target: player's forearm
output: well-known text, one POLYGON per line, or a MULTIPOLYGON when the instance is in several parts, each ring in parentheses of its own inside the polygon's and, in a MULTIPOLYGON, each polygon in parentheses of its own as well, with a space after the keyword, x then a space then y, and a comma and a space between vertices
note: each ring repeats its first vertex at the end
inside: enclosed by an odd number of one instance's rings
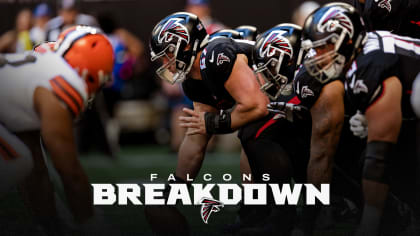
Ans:
POLYGON ((319 98, 310 111, 312 119, 312 129, 310 155, 310 160, 308 166, 308 181, 318 186, 322 183, 329 183, 331 179, 333 163, 333 159, 339 140, 343 123, 344 123, 344 103, 343 99, 344 93, 344 88, 341 82, 335 81, 326 85, 323 89, 319 98))
POLYGON ((56 132, 50 127, 51 129, 44 130, 43 135, 43 139, 55 167, 61 178, 69 205, 74 217, 77 222, 82 223, 89 218, 93 216, 93 202, 91 189, 86 175, 77 157, 76 149, 72 135, 66 135, 66 133, 56 132))
POLYGON ((308 181, 318 186, 322 183, 329 183, 331 179, 333 163, 333 158, 335 153, 339 138, 341 127, 336 127, 336 130, 331 130, 327 133, 323 135, 313 134, 311 140, 311 145, 310 160, 308 166, 308 181))
POLYGON ((183 179, 183 180, 187 181, 187 173, 190 179, 194 179, 197 175, 199 171, 204 158, 205 153, 208 141, 211 137, 208 135, 197 134, 192 136, 186 135, 180 147, 178 154, 178 161, 176 171, 176 176, 183 179))
POLYGON ((71 175, 63 175, 61 176, 66 194, 69 205, 75 219, 79 223, 83 223, 90 218, 93 217, 93 207, 92 192, 89 184, 88 179, 80 165, 75 169, 71 175))
POLYGON ((237 104, 231 114, 231 127, 234 131, 238 129, 244 125, 252 121, 254 121, 268 115, 268 111, 266 107, 266 104, 257 104, 249 106, 242 104, 237 104))
POLYGON ((312 108, 312 134, 311 139, 310 160, 308 166, 308 181, 318 186, 322 183, 328 183, 331 179, 333 163, 333 159, 339 140, 344 119, 344 111, 342 106, 330 106, 321 103, 312 108), (336 108, 332 110, 326 108, 336 108))

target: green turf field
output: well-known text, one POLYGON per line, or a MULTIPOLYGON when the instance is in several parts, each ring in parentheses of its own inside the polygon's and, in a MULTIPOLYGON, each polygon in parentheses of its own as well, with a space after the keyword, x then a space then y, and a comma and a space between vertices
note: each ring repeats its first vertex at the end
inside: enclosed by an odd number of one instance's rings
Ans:
MULTIPOLYGON (((150 182, 150 173, 157 173, 159 178, 156 182, 165 182, 169 174, 174 172, 176 165, 176 154, 170 153, 168 148, 163 147, 145 147, 141 148, 125 148, 121 151, 117 160, 111 160, 98 155, 92 154, 83 159, 83 164, 90 178, 91 182, 96 183, 108 182, 115 183, 141 183, 150 182)), ((111 220, 112 224, 117 228, 128 234, 151 234, 150 228, 146 222, 143 207, 139 206, 128 205, 126 206, 109 206, 101 207, 104 211, 107 218, 111 220)), ((231 173, 234 178, 232 182, 240 182, 239 165, 239 153, 223 153, 218 152, 207 154, 197 182, 202 182, 202 175, 205 173, 211 173, 213 177, 212 182, 222 182, 222 175, 225 173, 231 173)), ((199 206, 192 206, 188 207, 183 207, 182 211, 189 221, 193 233, 197 235, 217 235, 220 227, 227 222, 233 222, 235 215, 235 207, 227 207, 222 209, 220 213, 215 213, 210 217, 209 224, 205 225, 201 219, 199 206), (203 225, 206 230, 203 232, 203 225)))
MULTIPOLYGON (((150 182, 150 173, 157 173, 159 178, 156 182, 166 182, 167 176, 175 170, 176 162, 176 154, 170 152, 168 148, 157 146, 133 146, 122 148, 116 159, 111 159, 99 153, 92 153, 81 156, 81 161, 92 183, 143 183, 150 182)), ((146 221, 144 213, 144 207, 130 204, 126 206, 96 206, 102 213, 107 226, 105 230, 108 235, 152 235, 152 231, 146 221)), ((0 228, 0 235, 42 235, 33 222, 28 211, 24 206, 17 192, 12 192, 0 200, 0 219, 6 219, 1 222, 4 227, 0 228)), ((189 221, 192 235, 220 235, 220 231, 223 226, 235 220, 237 208, 232 206, 225 206, 220 212, 212 214, 207 225, 203 223, 200 214, 200 206, 190 206, 180 209, 189 221)), ((223 183, 222 175, 229 172, 233 177, 232 183, 240 183, 239 162, 239 153, 235 152, 229 153, 213 152, 207 154, 198 178, 196 182, 203 182, 202 177, 205 172, 213 175, 212 183, 223 183)), ((334 225, 334 230, 318 231, 317 235, 351 235, 347 232, 355 226, 355 222, 334 225)), ((64 199, 60 184, 56 175, 53 181, 58 190, 59 199, 64 199)), ((74 231, 70 230, 68 235, 79 235, 74 231)), ((217 199, 218 193, 214 191, 214 195, 217 199)), ((90 235, 104 235, 93 233, 90 235)), ((68 212, 63 214, 69 217, 68 212)))
MULTIPOLYGON (((81 162, 89 177, 91 183, 141 183, 150 182, 150 173, 157 173, 159 178, 156 182, 165 182, 169 174, 174 172, 176 165, 176 154, 170 152, 168 148, 157 146, 144 146, 142 147, 123 147, 119 153, 117 159, 112 159, 99 153, 92 153, 81 156, 81 162)), ((143 207, 130 204, 126 206, 96 206, 103 212, 104 218, 109 227, 109 231, 113 234, 134 235, 152 235, 151 230, 145 219, 143 207)), ((27 234, 35 235, 39 233, 28 212, 24 206, 17 192, 11 192, 2 198, 0 202, 0 219, 7 219, 7 222, 3 221, 1 225, 7 225, 0 230, 0 235, 6 234, 13 235, 27 234), (25 228, 20 227, 24 224, 25 228)), ((202 183, 202 177, 203 173, 208 173, 212 174, 213 178, 212 182, 218 183, 222 183, 222 174, 229 173, 233 176, 233 182, 238 183, 240 179, 239 172, 239 153, 224 153, 216 152, 214 153, 208 153, 197 181, 202 183)), ((227 206, 220 213, 215 213, 210 217, 208 225, 204 224, 201 219, 199 206, 191 206, 182 208, 183 213, 187 216, 194 235, 217 235, 221 226, 226 223, 234 221, 236 208, 227 206)), ((53 182, 58 189, 58 195, 63 196, 60 184, 57 180, 58 176, 54 176, 53 182)))

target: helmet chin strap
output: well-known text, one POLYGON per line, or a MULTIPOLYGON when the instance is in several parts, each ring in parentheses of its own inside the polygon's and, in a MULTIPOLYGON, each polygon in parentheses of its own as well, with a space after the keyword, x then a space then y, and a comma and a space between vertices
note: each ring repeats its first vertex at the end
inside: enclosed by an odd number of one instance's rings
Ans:
POLYGON ((188 66, 186 70, 184 71, 179 71, 176 73, 174 75, 173 79, 174 83, 177 82, 181 82, 185 80, 187 75, 188 75, 193 65, 197 55, 197 52, 203 48, 208 44, 209 35, 207 35, 201 43, 200 43, 198 39, 196 39, 193 46, 191 55, 192 55, 188 66))
POLYGON ((181 80, 185 80, 186 76, 190 71, 193 65, 196 58, 197 52, 199 42, 198 38, 197 40, 195 40, 192 51, 192 54, 190 62, 186 70, 180 74, 179 73, 180 79, 181 80))
POLYGON ((363 34, 362 32, 357 38, 355 43, 354 45, 354 49, 352 53, 352 56, 350 57, 350 61, 354 61, 352 60, 357 56, 360 51, 359 49, 361 45, 363 47, 367 41, 368 37, 367 33, 363 34))
POLYGON ((207 45, 209 41, 209 35, 207 35, 203 40, 200 45, 199 50, 200 50, 207 46, 207 45))

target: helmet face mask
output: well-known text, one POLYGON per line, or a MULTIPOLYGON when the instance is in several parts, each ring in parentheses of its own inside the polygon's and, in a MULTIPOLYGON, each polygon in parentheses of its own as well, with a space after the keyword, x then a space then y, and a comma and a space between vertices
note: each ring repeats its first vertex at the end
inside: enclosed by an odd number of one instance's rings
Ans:
POLYGON ((354 7, 348 4, 339 2, 327 4, 310 14, 307 18, 304 25, 302 39, 302 50, 308 53, 303 63, 309 74, 323 84, 333 79, 340 77, 345 70, 360 51, 366 34, 364 23, 362 19, 354 7))
POLYGON ((176 45, 171 43, 162 51, 156 55, 152 52, 152 56, 151 61, 159 60, 158 59, 162 61, 162 65, 156 70, 156 74, 163 80, 168 82, 172 84, 184 81, 190 69, 184 61, 177 59, 179 50, 181 45, 182 41, 183 40, 179 39, 176 45))
POLYGON ((346 60, 345 56, 344 56, 337 51, 341 46, 342 40, 338 39, 341 38, 336 34, 330 34, 329 36, 313 42, 308 39, 302 42, 301 46, 303 50, 311 53, 306 53, 307 56, 303 64, 310 75, 316 79, 321 83, 325 83, 340 76, 344 68, 346 60))
POLYGON ((284 56, 284 52, 277 49, 273 49, 280 52, 278 59, 274 58, 270 58, 267 62, 256 67, 254 71, 256 75, 258 83, 259 83, 261 91, 263 91, 270 99, 274 100, 278 98, 288 82, 288 78, 280 73, 280 71, 284 56))
POLYGON ((191 69, 197 56, 197 52, 206 46, 208 41, 208 36, 204 27, 198 17, 193 14, 184 12, 178 12, 167 17, 158 23, 153 29, 150 42, 151 60, 155 61, 159 59, 163 64, 157 69, 156 74, 163 80, 172 84, 184 81, 191 69))
POLYGON ((299 26, 291 24, 280 24, 270 29, 263 33, 258 37, 253 50, 253 57, 254 63, 253 68, 258 82, 260 86, 261 91, 265 93, 271 100, 275 100, 280 96, 286 93, 288 83, 292 80, 296 66, 297 59, 300 46, 301 29, 299 26))

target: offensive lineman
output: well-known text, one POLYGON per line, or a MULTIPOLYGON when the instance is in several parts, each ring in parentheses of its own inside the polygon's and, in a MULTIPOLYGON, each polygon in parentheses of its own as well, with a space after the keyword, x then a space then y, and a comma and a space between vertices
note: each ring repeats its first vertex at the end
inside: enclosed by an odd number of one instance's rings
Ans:
MULTIPOLYGON (((338 76, 326 78, 323 73, 318 77, 309 73, 306 67, 301 66, 293 82, 295 92, 301 102, 300 105, 307 108, 310 112, 312 122, 310 146, 310 157, 307 169, 307 181, 317 186, 323 183, 331 183, 334 163, 334 156, 338 157, 341 166, 349 166, 353 169, 357 169, 354 165, 358 161, 350 159, 360 155, 362 148, 361 142, 354 137, 349 137, 350 132, 341 132, 344 121, 345 110, 344 97, 344 86, 341 78, 338 76), (340 147, 337 151, 338 146, 340 147)), ((320 211, 320 207, 317 203, 315 206, 305 206, 302 215, 301 224, 299 228, 309 235, 313 233, 316 218, 320 211)), ((352 188, 347 187, 338 191, 353 198, 354 190, 353 185, 352 188)), ((307 50, 304 63, 313 57, 314 51, 307 50)), ((272 103, 271 107, 276 110, 276 104, 272 103)), ((356 40, 358 35, 354 35, 352 40, 356 40)), ((332 3, 332 5, 339 5, 342 3, 332 3)), ((335 69, 333 64, 330 69, 335 69)), ((303 29, 305 32, 306 23, 303 29)), ((301 47, 304 48, 303 41, 301 47)))
MULTIPOLYGON (((394 35, 386 31, 374 31, 366 34, 363 22, 354 8, 346 4, 335 3, 326 5, 310 15, 305 23, 302 47, 316 52, 314 56, 305 62, 305 66, 311 75, 321 80, 327 80, 344 74, 346 78, 345 82, 346 92, 353 107, 365 115, 368 128, 367 133, 367 145, 363 168, 363 188, 365 204, 361 224, 358 230, 357 235, 378 235, 380 231, 380 225, 385 203, 390 187, 403 199, 412 206, 415 212, 419 217, 418 191, 418 179, 414 194, 409 188, 416 179, 416 168, 418 161, 415 152, 415 117, 410 105, 411 84, 419 72, 418 64, 420 60, 420 40, 394 35), (397 153, 402 154, 399 158, 397 153)), ((337 89, 341 94, 344 89, 337 89)))
MULTIPOLYGON (((270 174, 270 183, 284 184, 291 183, 292 176, 296 182, 304 182, 306 178, 305 173, 309 147, 310 125, 309 117, 303 110, 299 117, 291 111, 284 111, 279 114, 270 114, 256 121, 247 124, 240 129, 239 136, 244 150, 248 157, 249 163, 256 183, 262 183, 260 176, 264 173, 270 174)), ((273 101, 299 105, 300 101, 293 92, 292 83, 297 64, 300 48, 301 27, 291 24, 280 24, 262 33, 258 38, 253 50, 253 57, 254 67, 261 90, 273 101)), ((247 222, 242 223, 241 235, 289 235, 294 226, 296 211, 295 206, 276 206, 272 199, 268 199, 268 207, 260 205, 253 223, 247 222)))
POLYGON ((250 67, 252 65, 251 56, 253 43, 249 41, 236 42, 232 39, 224 37, 218 37, 209 41, 204 27, 198 18, 193 14, 181 12, 170 15, 157 24, 152 32, 151 47, 152 60, 160 60, 164 64, 156 71, 159 77, 170 83, 182 82, 184 92, 194 103, 194 110, 184 109, 189 117, 180 117, 181 126, 189 129, 179 150, 176 174, 177 182, 187 183, 187 173, 193 180, 198 173, 203 160, 207 144, 212 135, 230 133, 249 122, 263 117, 268 114, 266 107, 268 100, 264 94, 259 90, 258 84, 250 67))

